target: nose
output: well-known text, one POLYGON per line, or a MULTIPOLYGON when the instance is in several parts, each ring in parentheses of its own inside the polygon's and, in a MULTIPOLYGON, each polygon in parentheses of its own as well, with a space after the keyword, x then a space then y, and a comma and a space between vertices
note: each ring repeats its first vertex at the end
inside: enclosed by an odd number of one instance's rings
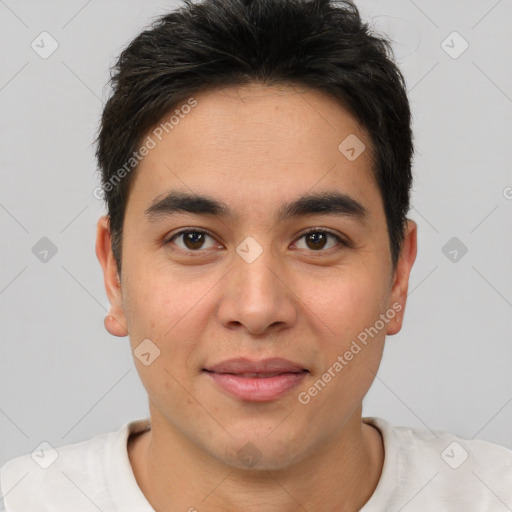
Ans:
POLYGON ((284 329, 293 325, 297 318, 298 300, 293 291, 293 286, 285 269, 277 260, 272 258, 270 251, 263 251, 254 261, 248 260, 236 255, 233 266, 223 280, 221 298, 217 312, 220 322, 226 327, 232 329, 246 329, 248 333, 256 336, 284 329))

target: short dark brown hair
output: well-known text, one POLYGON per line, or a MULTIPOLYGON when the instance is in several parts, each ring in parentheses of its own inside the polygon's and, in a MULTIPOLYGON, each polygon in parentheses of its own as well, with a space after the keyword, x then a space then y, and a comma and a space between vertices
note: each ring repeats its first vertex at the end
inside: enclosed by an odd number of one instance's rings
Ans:
POLYGON ((137 163, 134 157, 145 135, 177 106, 202 91, 251 83, 300 85, 315 89, 336 98, 366 130, 371 138, 374 176, 382 196, 387 223, 392 261, 395 269, 405 234, 410 190, 412 183, 411 163, 413 152, 410 109, 403 76, 393 60, 391 45, 385 37, 372 33, 351 1, 321 0, 204 0, 198 3, 185 0, 183 6, 157 19, 150 29, 143 31, 122 52, 111 72, 112 93, 103 110, 96 151, 110 223, 113 252, 120 274, 123 224, 129 189, 137 163))

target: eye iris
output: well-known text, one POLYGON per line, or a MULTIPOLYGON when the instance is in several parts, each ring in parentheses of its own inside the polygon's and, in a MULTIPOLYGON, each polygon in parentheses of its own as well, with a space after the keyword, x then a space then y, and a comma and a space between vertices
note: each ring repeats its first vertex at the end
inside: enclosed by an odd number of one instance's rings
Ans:
POLYGON ((184 242, 186 246, 190 249, 200 249, 204 242, 204 238, 205 234, 200 232, 188 232, 183 234, 184 242))
POLYGON ((306 235, 306 238, 308 246, 312 249, 322 249, 325 245, 327 240, 327 236, 325 233, 317 232, 313 232, 315 233, 310 233, 306 235), (313 246, 310 245, 309 242, 313 242, 313 246))

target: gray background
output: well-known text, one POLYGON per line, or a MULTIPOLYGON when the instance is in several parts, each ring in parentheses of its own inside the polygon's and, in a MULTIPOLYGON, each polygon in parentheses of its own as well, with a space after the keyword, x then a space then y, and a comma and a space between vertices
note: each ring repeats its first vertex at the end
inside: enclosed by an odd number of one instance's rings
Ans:
MULTIPOLYGON (((105 331, 102 322, 108 307, 101 270, 94 252, 96 221, 105 209, 92 193, 99 183, 92 144, 107 91, 108 68, 123 47, 156 16, 177 4, 169 1, 115 0, 32 1, 0 0, 0 171, 1 175, 0 204, 1 239, 0 290, 1 339, 0 350, 0 465, 12 457, 33 450, 43 439, 56 447, 119 428, 125 421, 147 415, 146 395, 136 373, 127 338, 114 338, 105 331), (58 49, 44 60, 30 46, 46 30, 58 43, 58 49), (45 236, 58 248, 43 263, 31 249, 45 236)), ((510 60, 512 4, 511 0, 461 1, 359 1, 362 14, 394 38, 397 60, 406 76, 414 118, 416 142, 415 181, 410 217, 419 224, 419 254, 412 272, 404 327, 399 335, 388 338, 380 373, 365 401, 364 415, 385 417, 390 423, 453 431, 461 437, 486 439, 512 448, 512 265, 512 176, 511 172, 512 74, 505 62, 510 60), (464 46, 452 32, 457 31, 470 46, 455 59, 441 47, 457 55, 464 46), (442 249, 453 236, 459 245, 442 249), (460 243, 469 249, 463 256, 460 243)))

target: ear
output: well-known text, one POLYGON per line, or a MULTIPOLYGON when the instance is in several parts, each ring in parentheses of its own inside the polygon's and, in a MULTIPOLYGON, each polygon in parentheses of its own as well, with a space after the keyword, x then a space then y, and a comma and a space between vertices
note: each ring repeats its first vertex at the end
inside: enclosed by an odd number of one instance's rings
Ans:
POLYGON ((393 320, 388 323, 387 332, 388 335, 396 334, 401 330, 404 316, 410 273, 416 258, 417 250, 417 225, 413 220, 408 220, 406 233, 394 274, 390 300, 388 307, 397 312, 393 320))
POLYGON ((105 327, 109 333, 115 336, 123 337, 128 334, 127 326, 122 301, 121 284, 116 262, 112 251, 109 216, 102 216, 98 221, 97 225, 96 254, 104 274, 104 282, 107 295, 111 306, 109 314, 105 319, 105 327))

